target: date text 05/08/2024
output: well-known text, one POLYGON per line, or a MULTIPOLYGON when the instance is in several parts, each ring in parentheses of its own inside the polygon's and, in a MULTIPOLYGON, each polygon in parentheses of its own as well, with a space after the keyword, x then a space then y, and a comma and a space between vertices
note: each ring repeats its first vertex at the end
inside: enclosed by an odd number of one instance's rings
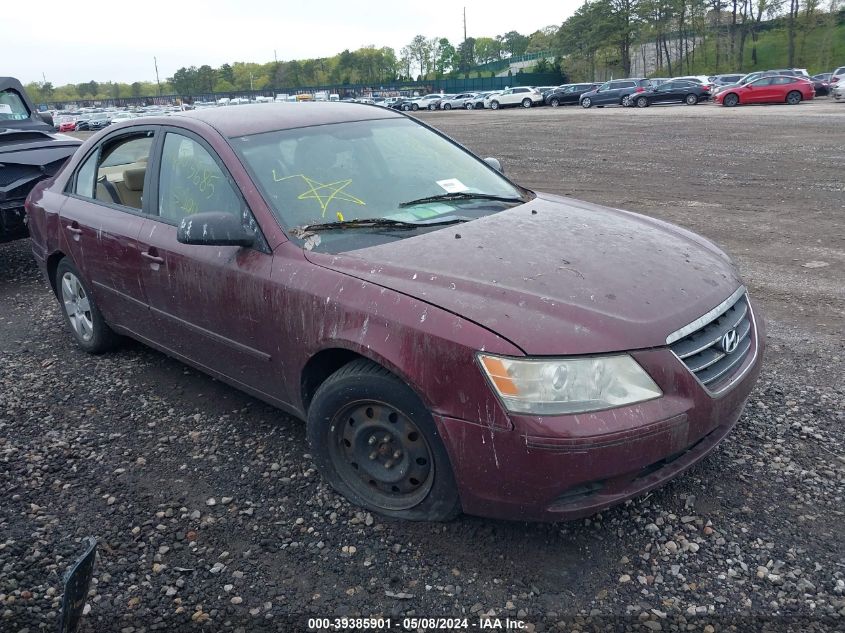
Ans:
POLYGON ((388 618, 343 617, 339 618, 308 618, 307 627, 309 631, 333 631, 356 630, 390 631, 394 630, 407 631, 466 630, 470 629, 499 631, 514 630, 530 631, 534 628, 524 620, 483 616, 477 619, 461 618, 440 618, 408 617, 401 620, 388 618))

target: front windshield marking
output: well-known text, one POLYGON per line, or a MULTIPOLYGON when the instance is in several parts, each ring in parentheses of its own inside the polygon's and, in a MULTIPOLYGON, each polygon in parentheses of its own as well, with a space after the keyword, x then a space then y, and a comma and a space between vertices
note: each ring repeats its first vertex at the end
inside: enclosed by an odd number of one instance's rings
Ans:
POLYGON ((19 120, 26 120, 31 116, 29 111, 22 98, 16 91, 10 90, 0 91, 0 121, 19 120))
POLYGON ((378 218, 408 222, 424 222, 454 214, 458 208, 462 217, 474 218, 500 211, 515 203, 482 199, 437 201, 405 209, 400 206, 402 202, 435 196, 456 191, 522 200, 525 194, 484 163, 425 127, 405 118, 396 118, 333 124, 270 132, 231 139, 232 143, 248 165, 283 228, 287 229, 328 222, 378 218))

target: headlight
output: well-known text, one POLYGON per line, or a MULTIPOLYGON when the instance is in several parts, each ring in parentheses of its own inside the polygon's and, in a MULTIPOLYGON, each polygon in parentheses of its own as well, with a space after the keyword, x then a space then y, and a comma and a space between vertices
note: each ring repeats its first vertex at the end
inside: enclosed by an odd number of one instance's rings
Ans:
POLYGON ((662 395, 662 391, 636 361, 627 354, 609 356, 561 359, 517 359, 480 354, 479 361, 489 380, 509 411, 536 415, 551 414, 570 414, 612 408, 652 399, 662 395))

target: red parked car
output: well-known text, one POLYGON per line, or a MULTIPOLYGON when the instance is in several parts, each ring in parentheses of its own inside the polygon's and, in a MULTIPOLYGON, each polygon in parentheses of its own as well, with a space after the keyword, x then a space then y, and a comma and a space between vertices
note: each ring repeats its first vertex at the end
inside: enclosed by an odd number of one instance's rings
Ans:
POLYGON ((58 132, 70 132, 75 131, 77 120, 67 120, 60 123, 58 128, 58 132))
POLYGON ((791 105, 797 105, 803 100, 810 100, 814 98, 815 92, 812 82, 797 77, 787 76, 770 76, 760 78, 743 85, 738 85, 726 87, 713 98, 716 103, 731 107, 742 104, 767 103, 787 103, 791 105))
POLYGON ((197 110, 179 117, 137 120, 115 125, 89 139, 56 178, 38 186, 27 201, 33 252, 58 299, 70 331, 82 349, 95 354, 112 348, 122 334, 144 342, 305 420, 314 460, 327 481, 354 503, 396 518, 444 520, 463 512, 510 519, 557 520, 585 516, 661 485, 705 457, 734 427, 760 371, 763 348, 762 324, 729 257, 706 239, 660 220, 522 188, 505 177, 495 159, 482 160, 432 128, 393 110, 357 104, 318 103, 306 108, 291 103, 197 110))

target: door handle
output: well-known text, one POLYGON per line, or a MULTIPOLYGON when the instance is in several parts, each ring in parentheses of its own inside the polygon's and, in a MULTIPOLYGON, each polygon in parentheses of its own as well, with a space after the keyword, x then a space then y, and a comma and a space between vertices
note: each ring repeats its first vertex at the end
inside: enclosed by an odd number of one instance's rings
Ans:
POLYGON ((164 263, 164 258, 155 255, 149 252, 145 251, 140 253, 142 256, 152 262, 158 264, 164 263))

